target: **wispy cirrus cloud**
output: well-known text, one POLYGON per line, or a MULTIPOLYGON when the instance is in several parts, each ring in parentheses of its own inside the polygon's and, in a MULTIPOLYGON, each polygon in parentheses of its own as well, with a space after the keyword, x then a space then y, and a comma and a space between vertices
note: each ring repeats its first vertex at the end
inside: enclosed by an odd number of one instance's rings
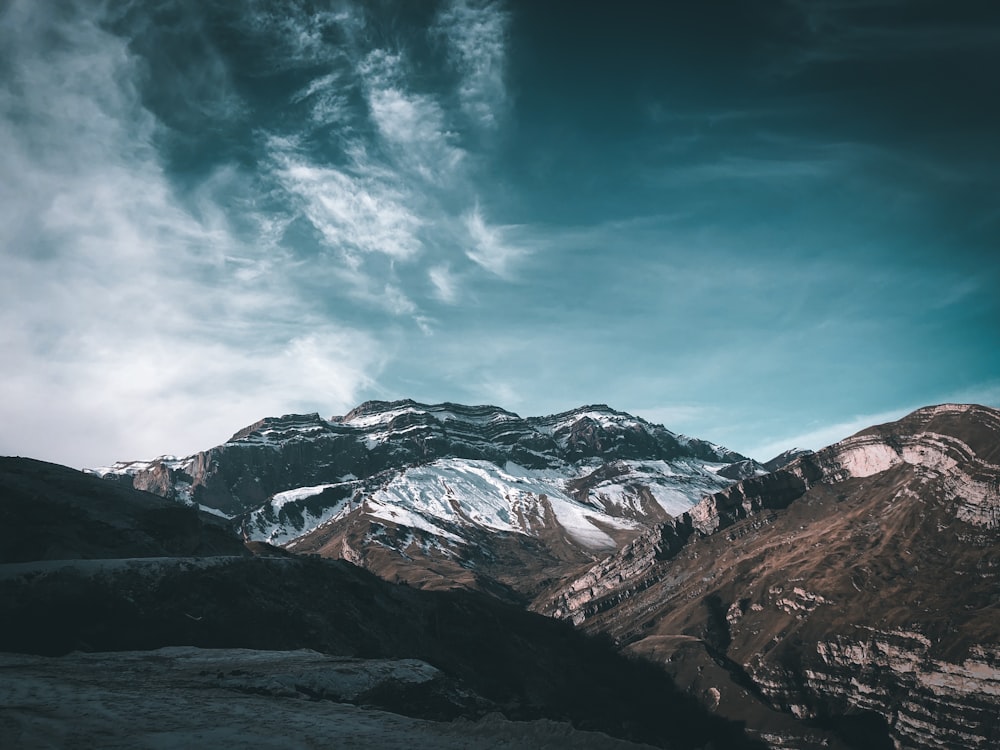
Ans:
POLYGON ((277 164, 276 174, 282 187, 298 200, 302 212, 323 236, 327 245, 348 256, 360 253, 380 253, 403 261, 419 253, 422 246, 418 233, 424 222, 412 206, 413 198, 391 176, 387 179, 364 164, 353 165, 352 174, 343 169, 321 166, 296 152, 287 140, 275 140, 270 151, 277 164))
POLYGON ((358 68, 366 93, 370 115, 382 141, 391 154, 391 160, 396 168, 411 171, 430 184, 446 185, 456 178, 455 170, 466 155, 463 150, 454 144, 457 135, 449 129, 443 108, 434 96, 413 92, 407 88, 407 66, 401 53, 394 53, 378 48, 364 57, 358 68))
POLYGON ((323 317, 311 302, 293 294, 283 258, 271 242, 248 242, 216 199, 217 190, 233 189, 244 177, 234 170, 217 170, 202 190, 181 197, 169 180, 155 144, 165 127, 143 103, 142 68, 125 39, 105 29, 101 5, 81 3, 61 17, 34 3, 7 4, 0 33, 9 83, 0 94, 0 173, 18 176, 19 190, 6 192, 0 204, 0 297, 0 338, 5 354, 0 367, 5 392, 0 411, 6 427, 0 451, 49 457, 80 466, 166 450, 189 451, 203 446, 208 434, 224 438, 234 427, 272 411, 284 411, 319 402, 336 409, 350 406, 383 364, 384 351, 371 334, 323 317))
POLYGON ((498 127, 498 114, 502 112, 507 99, 504 72, 506 57, 506 36, 509 16, 497 3, 472 0, 454 0, 438 15, 437 30, 446 41, 451 62, 460 75, 459 95, 463 111, 483 127, 492 128, 498 127))
POLYGON ((440 301, 450 304, 454 304, 459 299, 459 280, 452 272, 449 266, 445 265, 435 266, 428 271, 428 276, 433 286, 435 295, 440 301))
POLYGON ((255 23, 259 31, 273 23, 288 46, 288 54, 305 66, 310 56, 318 71, 291 96, 292 103, 308 106, 316 130, 312 133, 270 133, 266 143, 277 187, 288 196, 292 212, 305 217, 322 239, 323 253, 343 266, 325 271, 347 283, 347 291, 355 300, 411 319, 426 330, 428 317, 423 310, 426 301, 453 304, 462 296, 462 286, 473 282, 482 271, 506 279, 529 250, 508 241, 508 228, 490 225, 478 205, 467 205, 475 194, 475 163, 463 143, 478 141, 468 137, 470 111, 474 128, 495 122, 491 113, 503 106, 506 97, 503 78, 506 14, 497 4, 448 3, 425 33, 445 41, 448 61, 459 74, 456 91, 421 88, 406 35, 383 37, 371 31, 372 10, 354 9, 323 18, 324 36, 337 50, 336 54, 319 48, 311 31, 294 29, 314 24, 314 17, 297 4, 289 17, 260 16, 255 23), (332 150, 317 144, 331 122, 337 125, 337 147, 332 150), (389 287, 384 286, 386 267, 378 258, 390 258, 389 287), (425 284, 413 283, 421 278, 431 280, 429 301, 425 284), (423 274, 406 272, 413 266, 423 266, 423 274), (369 46, 371 37, 383 39, 382 45, 369 46))
POLYGON ((338 4, 337 8, 325 8, 308 0, 287 0, 277 6, 267 0, 251 0, 247 5, 247 12, 240 22, 245 28, 279 44, 271 46, 267 60, 270 67, 282 70, 293 67, 311 67, 320 62, 329 62, 341 59, 345 56, 345 43, 364 27, 364 15, 358 8, 348 3, 338 4))
POLYGON ((526 248, 511 243, 506 236, 511 228, 492 225, 486 221, 478 204, 474 209, 464 216, 464 225, 468 235, 469 246, 466 252, 467 257, 475 263, 498 277, 510 278, 517 262, 528 252, 526 248))

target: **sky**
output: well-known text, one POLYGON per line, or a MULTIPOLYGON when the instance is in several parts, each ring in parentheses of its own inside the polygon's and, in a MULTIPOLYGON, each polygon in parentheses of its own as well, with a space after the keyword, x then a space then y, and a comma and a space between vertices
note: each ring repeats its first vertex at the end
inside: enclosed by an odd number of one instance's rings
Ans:
POLYGON ((742 0, 727 2, 444 1, 0 0, 0 454, 30 456, 78 467, 207 449, 261 417, 297 412, 340 415, 367 399, 494 404, 530 417, 601 402, 762 460, 793 446, 815 449, 926 404, 954 401, 1000 405, 1000 7, 994 0, 742 0))

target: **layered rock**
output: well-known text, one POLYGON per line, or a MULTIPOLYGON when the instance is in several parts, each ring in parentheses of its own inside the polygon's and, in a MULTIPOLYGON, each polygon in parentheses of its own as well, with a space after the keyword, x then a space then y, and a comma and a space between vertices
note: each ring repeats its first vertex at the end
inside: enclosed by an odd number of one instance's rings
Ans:
POLYGON ((933 657, 934 643, 920 632, 899 630, 882 630, 860 625, 851 633, 816 642, 815 653, 803 654, 801 667, 791 671, 760 658, 751 660, 747 670, 769 701, 806 720, 827 715, 847 715, 852 712, 877 714, 885 717, 894 741, 901 747, 925 749, 945 747, 994 748, 1000 736, 997 708, 1000 703, 1000 648, 996 643, 972 646, 964 659, 952 661, 933 657))

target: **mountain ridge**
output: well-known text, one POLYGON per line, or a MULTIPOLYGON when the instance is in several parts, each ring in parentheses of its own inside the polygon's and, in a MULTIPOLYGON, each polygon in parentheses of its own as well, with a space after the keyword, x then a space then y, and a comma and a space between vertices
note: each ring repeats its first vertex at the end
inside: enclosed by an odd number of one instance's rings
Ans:
POLYGON ((226 443, 188 457, 117 463, 91 472, 231 517, 249 538, 358 562, 393 580, 404 574, 421 585, 451 579, 477 580, 457 568, 474 565, 479 573, 500 574, 499 584, 534 587, 539 576, 586 563, 618 547, 650 523, 662 521, 686 509, 702 495, 725 487, 737 478, 764 471, 758 463, 713 443, 684 436, 604 404, 590 404, 554 414, 527 418, 493 405, 431 404, 407 400, 364 402, 345 414, 326 419, 315 413, 266 417, 234 433, 226 443), (516 559, 532 570, 517 583, 491 561, 516 559), (430 574, 442 566, 451 571, 443 577, 430 574), (419 575, 411 563, 421 560, 419 575))

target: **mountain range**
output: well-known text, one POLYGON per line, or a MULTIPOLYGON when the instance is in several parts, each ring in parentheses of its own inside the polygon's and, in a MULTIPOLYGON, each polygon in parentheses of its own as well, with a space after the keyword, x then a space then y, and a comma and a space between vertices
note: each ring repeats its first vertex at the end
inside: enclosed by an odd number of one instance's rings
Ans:
POLYGON ((248 538, 283 546, 291 551, 349 560, 385 578, 427 587, 485 586, 519 600, 535 595, 543 583, 562 577, 618 549, 648 527, 685 511, 702 496, 722 489, 744 476, 767 472, 762 466, 721 446, 675 433, 604 405, 593 405, 550 416, 525 418, 496 407, 368 401, 346 415, 326 419, 314 414, 265 419, 237 432, 225 444, 185 458, 166 456, 149 461, 128 461, 93 470, 96 474, 234 519, 248 538))
POLYGON ((428 405, 408 401, 364 403, 344 416, 290 415, 260 420, 219 445, 191 456, 124 461, 82 473, 24 459, 6 459, 2 479, 4 621, 17 623, 0 644, 3 650, 44 654, 185 646, 268 649, 303 648, 355 658, 415 658, 443 671, 435 699, 422 708, 412 692, 395 684, 382 708, 419 717, 482 721, 490 710, 518 720, 567 722, 569 732, 601 732, 605 740, 682 747, 716 746, 986 748, 1000 744, 1000 466, 1000 411, 955 403, 927 408, 815 452, 791 450, 763 463, 599 404, 527 419, 494 406, 428 405), (519 673, 476 661, 486 643, 518 666, 519 673), (607 680, 633 691, 594 702, 581 696, 607 680), (604 666, 586 674, 572 666, 589 647, 604 666), (74 622, 84 592, 107 609, 74 622), (574 675, 573 702, 555 698, 571 688, 546 670, 574 675), (658 719, 667 695, 683 710, 658 719), (466 627, 475 636, 450 650, 466 627))

